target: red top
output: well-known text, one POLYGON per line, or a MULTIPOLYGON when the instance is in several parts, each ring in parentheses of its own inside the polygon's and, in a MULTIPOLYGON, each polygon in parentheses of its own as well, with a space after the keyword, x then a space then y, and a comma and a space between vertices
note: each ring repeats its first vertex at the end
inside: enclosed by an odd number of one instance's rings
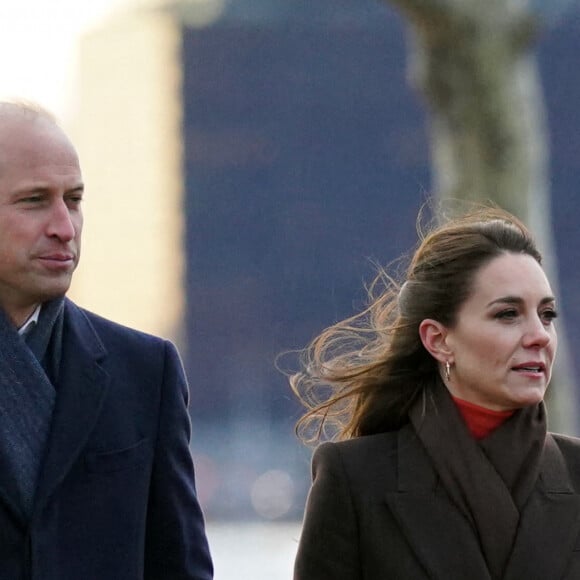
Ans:
POLYGON ((504 423, 506 420, 514 414, 515 410, 499 411, 491 410, 487 408, 480 406, 452 396, 452 397, 464 420, 472 436, 478 440, 483 439, 504 423))

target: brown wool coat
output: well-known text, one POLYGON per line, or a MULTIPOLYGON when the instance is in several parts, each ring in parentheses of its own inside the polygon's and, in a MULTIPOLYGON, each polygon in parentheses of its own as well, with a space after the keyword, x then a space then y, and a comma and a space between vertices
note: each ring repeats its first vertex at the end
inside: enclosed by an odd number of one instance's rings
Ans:
MULTIPOLYGON (((400 431, 364 437, 338 443, 325 443, 316 450, 313 460, 313 484, 308 499, 303 530, 296 561, 294 580, 492 580, 485 563, 472 527, 451 501, 440 484, 429 458, 408 425, 400 431)), ((519 530, 512 553, 502 580, 580 580, 580 440, 548 433, 538 482, 521 515, 519 530)))

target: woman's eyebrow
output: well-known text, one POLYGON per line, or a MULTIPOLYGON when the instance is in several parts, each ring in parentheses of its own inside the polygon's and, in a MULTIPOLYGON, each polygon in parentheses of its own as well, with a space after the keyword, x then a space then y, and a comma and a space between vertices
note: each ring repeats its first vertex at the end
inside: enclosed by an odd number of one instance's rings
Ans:
MULTIPOLYGON (((487 305, 488 307, 498 303, 507 304, 511 304, 520 305, 524 302, 521 297, 508 295, 508 296, 501 297, 492 301, 487 305)), ((545 305, 543 304, 554 302, 556 297, 552 296, 546 296, 540 301, 540 305, 545 305)))

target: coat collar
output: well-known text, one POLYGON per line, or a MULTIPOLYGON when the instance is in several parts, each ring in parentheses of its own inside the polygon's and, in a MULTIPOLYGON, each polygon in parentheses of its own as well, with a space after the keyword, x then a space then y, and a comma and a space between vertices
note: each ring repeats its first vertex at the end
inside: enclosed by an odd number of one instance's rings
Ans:
POLYGON ((106 350, 84 312, 67 299, 65 306, 62 359, 57 397, 45 460, 37 489, 35 503, 35 513, 38 513, 56 487, 64 478, 85 445, 100 413, 108 384, 108 375, 100 365, 106 355, 106 350))
POLYGON ((574 549, 574 544, 580 530, 580 497, 574 488, 562 451, 551 434, 547 435, 539 481, 536 490, 531 496, 521 515, 518 533, 510 560, 506 568, 505 580, 563 578, 574 549))
POLYGON ((439 484, 438 478, 432 466, 431 461, 412 428, 408 426, 400 430, 398 437, 398 469, 397 492, 387 494, 387 502, 403 533, 426 571, 426 577, 438 580, 447 580, 451 578, 468 578, 472 580, 491 580, 476 538, 470 524, 453 504, 439 484))
MULTIPOLYGON (((387 493, 387 502, 403 533, 430 577, 437 580, 447 580, 451 578, 469 578, 473 580, 491 580, 479 544, 472 527, 451 501, 440 485, 430 460, 411 427, 405 427, 398 434, 398 469, 397 492, 387 493)), ((515 545, 504 575, 505 580, 562 578, 579 531, 580 497, 574 490, 562 452, 552 436, 547 435, 539 482, 522 513, 515 545)))

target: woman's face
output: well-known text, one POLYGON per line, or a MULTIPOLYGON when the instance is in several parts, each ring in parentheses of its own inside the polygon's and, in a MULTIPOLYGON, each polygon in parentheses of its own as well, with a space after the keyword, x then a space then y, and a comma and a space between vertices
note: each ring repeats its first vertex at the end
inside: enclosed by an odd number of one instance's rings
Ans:
POLYGON ((542 400, 549 382, 557 345, 557 339, 554 321, 556 314, 553 294, 548 281, 540 265, 530 255, 505 253, 483 266, 475 276, 471 294, 459 309, 456 324, 446 331, 445 341, 451 353, 451 374, 447 385, 452 394, 461 399, 495 410, 506 410, 536 404, 542 400))

